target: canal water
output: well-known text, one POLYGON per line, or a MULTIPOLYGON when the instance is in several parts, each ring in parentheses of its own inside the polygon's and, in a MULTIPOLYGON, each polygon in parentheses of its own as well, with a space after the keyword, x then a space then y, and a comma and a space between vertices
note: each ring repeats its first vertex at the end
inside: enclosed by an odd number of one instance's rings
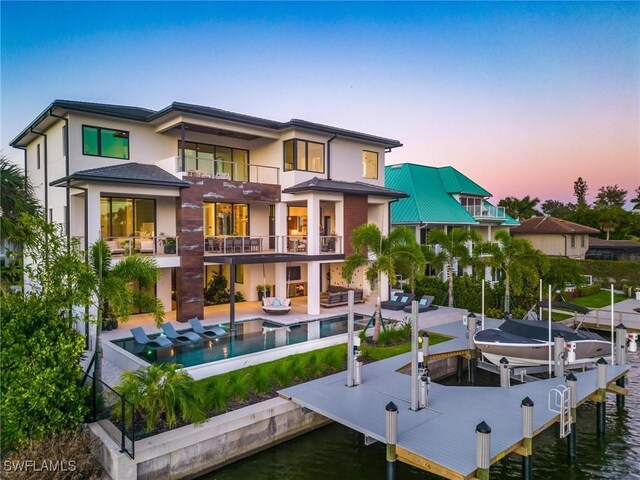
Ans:
MULTIPOLYGON (((599 439, 596 434, 596 405, 589 402, 578 408, 578 459, 572 465, 568 464, 566 440, 558 437, 557 424, 534 438, 533 480, 623 480, 640 479, 640 353, 628 355, 631 367, 628 379, 629 395, 626 400, 626 409, 621 412, 616 412, 615 395, 608 395, 606 433, 604 439, 599 439)), ((207 480, 273 480, 363 479, 370 480, 386 480, 385 447, 381 442, 365 447, 363 435, 335 423, 202 477, 207 480)), ((511 454, 491 468, 491 480, 521 479, 521 457, 511 454)), ((396 480, 413 479, 434 480, 438 477, 398 462, 396 472, 396 480)))

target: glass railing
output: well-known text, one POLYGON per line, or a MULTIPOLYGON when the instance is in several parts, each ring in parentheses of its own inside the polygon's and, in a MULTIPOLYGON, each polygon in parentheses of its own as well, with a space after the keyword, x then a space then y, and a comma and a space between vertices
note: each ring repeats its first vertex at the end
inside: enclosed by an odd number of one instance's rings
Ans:
POLYGON ((102 237, 106 242, 109 249, 114 257, 130 255, 134 253, 156 256, 174 256, 178 255, 178 237, 161 235, 163 236, 141 237, 102 237))
MULTIPOLYGON (((309 253, 308 246, 308 236, 304 235, 296 235, 278 236, 280 235, 262 236, 249 235, 247 236, 209 236, 204 238, 204 248, 205 254, 244 254, 267 253, 296 253, 305 254, 309 253)), ((319 236, 319 253, 342 253, 342 236, 319 236)))
POLYGON ((486 218, 501 219, 505 219, 505 211, 504 207, 498 207, 490 205, 472 205, 464 207, 467 212, 475 218, 486 218))
POLYGON ((182 157, 180 153, 176 157, 176 171, 180 172, 184 172, 189 176, 246 182, 270 184, 279 184, 279 168, 277 167, 218 160, 189 156, 182 157))

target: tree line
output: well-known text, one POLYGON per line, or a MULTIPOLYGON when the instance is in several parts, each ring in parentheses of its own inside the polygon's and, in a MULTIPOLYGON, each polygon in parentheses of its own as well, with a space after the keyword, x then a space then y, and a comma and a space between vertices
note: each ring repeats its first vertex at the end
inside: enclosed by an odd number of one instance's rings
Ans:
POLYGON ((554 199, 549 199, 543 202, 537 197, 526 196, 522 198, 510 196, 499 201, 498 206, 504 207, 507 214, 516 219, 523 220, 544 214, 599 229, 603 238, 620 240, 625 239, 638 240, 640 236, 640 216, 633 211, 640 211, 640 186, 636 188, 630 201, 632 205, 632 210, 625 209, 629 192, 616 185, 601 186, 598 190, 593 203, 589 203, 588 198, 589 186, 581 176, 573 184, 573 194, 576 203, 569 202, 565 203, 554 199))

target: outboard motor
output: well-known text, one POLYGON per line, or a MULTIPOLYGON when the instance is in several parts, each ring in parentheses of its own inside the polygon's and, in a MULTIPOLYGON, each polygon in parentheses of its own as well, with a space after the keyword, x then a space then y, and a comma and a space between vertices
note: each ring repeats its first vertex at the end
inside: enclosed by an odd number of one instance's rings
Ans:
POLYGON ((634 333, 629 333, 627 334, 627 338, 629 341, 628 348, 628 352, 632 353, 636 353, 637 351, 637 344, 638 334, 634 333))

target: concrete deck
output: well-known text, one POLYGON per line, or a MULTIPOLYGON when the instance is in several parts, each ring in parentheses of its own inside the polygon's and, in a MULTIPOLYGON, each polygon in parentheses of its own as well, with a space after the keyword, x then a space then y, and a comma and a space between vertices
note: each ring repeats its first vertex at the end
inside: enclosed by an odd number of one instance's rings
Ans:
MULTIPOLYGON (((346 387, 346 371, 282 390, 280 395, 378 441, 385 442, 385 406, 392 400, 398 407, 398 448, 419 462, 420 467, 449 478, 471 478, 476 469, 476 425, 485 420, 492 428, 491 441, 491 455, 493 464, 501 453, 510 451, 522 441, 521 401, 528 396, 534 401, 534 432, 538 433, 556 420, 559 415, 547 409, 547 398, 550 390, 565 382, 555 378, 503 389, 490 387, 450 387, 432 383, 429 394, 429 407, 416 412, 410 410, 411 398, 410 377, 396 371, 410 363, 410 353, 366 365, 362 372, 362 385, 350 388, 346 387)), ((456 339, 430 347, 429 354, 435 354, 467 348, 466 330, 461 321, 433 327, 428 330, 448 335, 457 334, 456 339)), ((596 389, 596 370, 576 374, 579 402, 585 401, 596 389)), ((608 366, 606 379, 611 382, 627 370, 628 366, 608 366)), ((491 327, 494 322, 490 320, 486 326, 491 327)))

